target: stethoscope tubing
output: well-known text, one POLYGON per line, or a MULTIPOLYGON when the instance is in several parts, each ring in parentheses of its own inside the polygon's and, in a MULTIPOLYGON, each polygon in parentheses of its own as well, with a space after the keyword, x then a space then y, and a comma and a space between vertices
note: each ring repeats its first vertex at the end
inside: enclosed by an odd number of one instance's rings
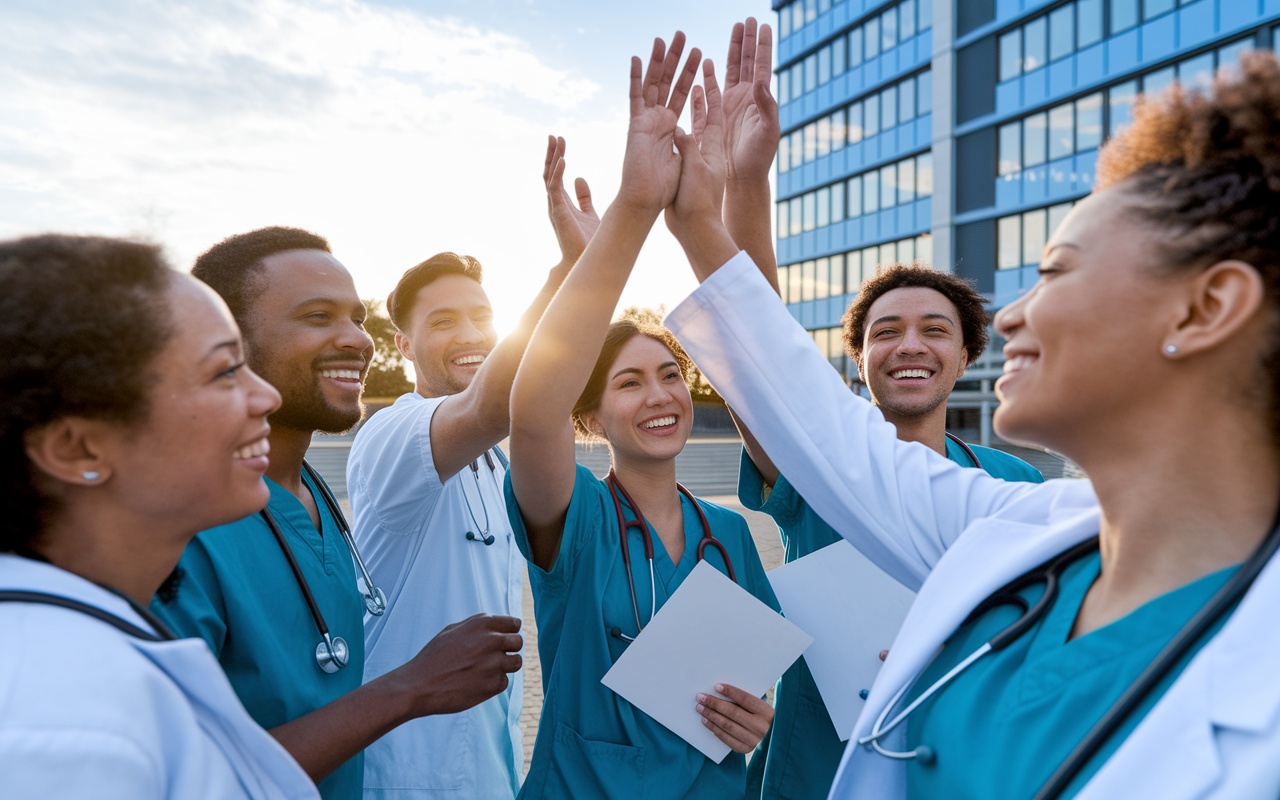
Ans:
MULTIPOLYGON (((356 545, 351 529, 335 498, 327 485, 309 463, 304 459, 302 463, 304 469, 318 488, 360 572, 365 584, 363 588, 359 587, 364 598, 367 611, 374 616, 382 616, 388 607, 385 595, 375 584, 369 573, 356 545)), ((295 574, 301 575, 300 571, 295 574)))

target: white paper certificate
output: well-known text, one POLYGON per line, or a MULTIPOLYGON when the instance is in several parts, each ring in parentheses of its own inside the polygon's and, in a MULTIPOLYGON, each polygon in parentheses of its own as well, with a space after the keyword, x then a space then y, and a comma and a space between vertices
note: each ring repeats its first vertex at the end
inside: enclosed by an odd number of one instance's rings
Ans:
POLYGON ((761 697, 814 639, 703 560, 695 568, 608 672, 601 682, 676 734, 718 764, 731 750, 706 727, 695 708, 697 693, 721 696, 712 689, 718 683, 727 683, 761 697))
POLYGON ((869 690, 882 664, 878 654, 892 645, 916 595, 883 572, 846 541, 842 540, 767 573, 786 617, 814 636, 814 642, 803 654, 841 740, 848 741, 864 703, 859 691, 869 690))

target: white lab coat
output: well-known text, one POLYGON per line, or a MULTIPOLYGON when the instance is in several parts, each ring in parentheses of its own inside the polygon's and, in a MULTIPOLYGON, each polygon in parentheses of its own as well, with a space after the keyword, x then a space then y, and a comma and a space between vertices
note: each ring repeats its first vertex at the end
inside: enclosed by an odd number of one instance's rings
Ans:
MULTIPOLYGON (((249 717, 203 639, 154 642, 142 641, 82 612, 41 604, 0 601, 0 797, 10 800, 149 800, 153 798, 319 798, 315 786, 281 745, 249 717)), ((0 589, 31 591, 59 595, 98 607, 147 631, 154 630, 121 598, 56 566, 0 553, 0 589)))
MULTIPOLYGON (((776 465, 817 513, 881 568, 919 593, 855 726, 829 797, 880 800, 906 797, 904 765, 857 744, 893 696, 916 677, 974 607, 1002 585, 1099 531, 1099 507, 1088 480, 1054 480, 1041 485, 1003 482, 975 469, 963 469, 920 444, 899 442, 895 430, 873 406, 851 393, 743 252, 720 269, 666 318, 669 326, 704 373, 746 423, 776 465)), ((1280 563, 1273 559, 1219 633, 1199 653, 1113 755, 1075 797, 1081 800, 1108 798, 1275 798, 1280 789, 1280 563)), ((905 725, 882 740, 886 749, 904 750, 905 725)))

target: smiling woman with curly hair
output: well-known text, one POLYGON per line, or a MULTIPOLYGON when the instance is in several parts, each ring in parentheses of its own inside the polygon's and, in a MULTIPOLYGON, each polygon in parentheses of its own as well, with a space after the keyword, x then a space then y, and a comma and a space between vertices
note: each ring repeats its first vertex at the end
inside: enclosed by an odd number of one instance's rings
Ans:
POLYGON ((919 594, 855 725, 831 798, 1254 798, 1280 795, 1280 637, 1275 636, 1280 567, 1271 557, 1280 542, 1280 208, 1280 66, 1272 52, 1248 53, 1204 94, 1174 90, 1139 105, 1133 123, 1102 149, 1097 190, 1073 208, 1045 247, 1038 284, 995 316, 995 328, 1007 341, 995 429, 1003 437, 1054 449, 1082 466, 1090 480, 1011 484, 952 464, 926 448, 900 442, 871 406, 847 391, 745 256, 714 249, 724 232, 705 208, 687 210, 701 225, 682 241, 703 284, 666 322, 805 500, 865 555, 919 594))

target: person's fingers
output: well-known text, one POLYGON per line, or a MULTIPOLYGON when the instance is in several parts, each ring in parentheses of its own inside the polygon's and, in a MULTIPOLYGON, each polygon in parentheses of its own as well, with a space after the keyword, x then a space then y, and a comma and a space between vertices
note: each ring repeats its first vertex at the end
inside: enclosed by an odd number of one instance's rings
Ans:
POLYGON ((717 127, 723 123, 722 108, 722 95, 715 76, 714 63, 708 58, 703 64, 703 80, 707 110, 706 124, 717 127))
POLYGON ((544 163, 543 181, 545 186, 549 185, 554 162, 553 158, 556 147, 556 143, 557 137, 549 135, 546 155, 544 163))
POLYGON ((681 115, 686 101, 695 81, 698 65, 701 59, 701 54, 699 49, 695 47, 691 50, 688 58, 671 95, 670 101, 667 105, 675 114, 677 118, 681 115))
POLYGON ((523 659, 517 652, 505 655, 501 663, 501 668, 504 673, 512 673, 520 670, 523 665, 523 659))
POLYGON ((744 82, 753 80, 757 56, 757 20, 753 17, 748 17, 745 22, 741 64, 739 79, 744 82))
MULTIPOLYGON (((764 699, 730 684, 722 683, 715 686, 716 691, 722 694, 737 707, 749 714, 758 716, 767 715, 771 721, 773 710, 771 705, 764 699)), ((713 700, 722 705, 725 701, 718 699, 711 695, 705 695, 709 700, 713 700)))
POLYGON ((580 209, 585 213, 592 214, 596 213, 593 207, 591 193, 587 181, 580 177, 575 180, 575 190, 580 209))
POLYGON ((547 184, 548 195, 552 200, 553 205, 564 194, 563 179, 566 163, 563 158, 559 158, 556 162, 552 169, 551 177, 547 184))
POLYGON ((665 42, 660 38, 655 38, 654 44, 649 63, 645 69, 643 85, 643 107, 653 106, 659 102, 659 87, 662 77, 667 51, 665 42))
POLYGON ((666 105, 671 87, 679 69, 681 57, 685 42, 685 35, 679 30, 674 35, 670 46, 667 51, 661 67, 661 76, 657 86, 658 90, 654 101, 656 105, 666 105))
POLYGON ((771 72, 772 58, 772 31, 769 23, 759 26, 754 58, 754 75, 750 78, 758 85, 763 84, 765 91, 768 92, 772 76, 771 72))
POLYGON ((743 23, 735 23, 732 30, 730 44, 726 62, 726 82, 725 87, 726 91, 738 83, 741 66, 743 43, 744 27, 743 23))
POLYGON ((506 615, 491 615, 487 619, 490 629, 502 633, 518 633, 522 626, 522 621, 520 618, 506 615))
POLYGON ((502 651, 506 653, 516 653, 522 649, 524 643, 523 638, 520 634, 502 634, 499 644, 502 651))
POLYGON ((702 87, 694 86, 692 93, 692 133, 696 142, 701 146, 703 134, 707 122, 706 101, 702 87))
POLYGON ((644 89, 642 75, 642 63, 639 57, 633 56, 631 60, 630 91, 630 112, 633 117, 638 115, 644 109, 644 89))
POLYGON ((700 704, 695 708, 703 717, 704 723, 714 734, 733 749, 739 752, 748 752, 760 737, 756 737, 746 727, 707 704, 700 704))
POLYGON ((753 83, 753 100, 757 107, 762 117, 769 119, 777 119, 778 115, 777 104, 771 93, 769 83, 766 79, 763 83, 758 81, 753 83))

